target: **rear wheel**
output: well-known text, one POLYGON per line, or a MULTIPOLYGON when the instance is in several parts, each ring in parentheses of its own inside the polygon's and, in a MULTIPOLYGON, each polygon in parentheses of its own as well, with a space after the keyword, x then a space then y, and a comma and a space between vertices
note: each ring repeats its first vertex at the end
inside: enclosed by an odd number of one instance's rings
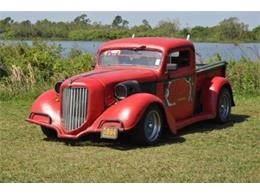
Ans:
POLYGON ((151 145, 157 143, 161 135, 163 123, 162 113, 161 108, 157 105, 153 104, 148 107, 143 116, 135 127, 132 132, 134 142, 140 145, 151 145))
POLYGON ((230 91, 226 88, 222 88, 221 90, 218 98, 216 118, 215 118, 217 122, 224 123, 228 121, 230 117, 232 101, 232 99, 230 91))
POLYGON ((57 138, 57 132, 54 130, 53 129, 42 126, 41 125, 41 129, 44 135, 48 138, 57 138))

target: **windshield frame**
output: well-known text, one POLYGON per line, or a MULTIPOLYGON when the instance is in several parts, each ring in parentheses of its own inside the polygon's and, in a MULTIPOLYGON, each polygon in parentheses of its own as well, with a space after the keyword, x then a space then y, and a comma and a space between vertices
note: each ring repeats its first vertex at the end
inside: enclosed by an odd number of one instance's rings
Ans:
POLYGON ((100 67, 109 67, 113 66, 118 67, 146 67, 155 69, 159 69, 162 65, 164 57, 164 52, 162 50, 150 48, 140 48, 140 49, 135 47, 131 48, 127 47, 119 48, 110 48, 99 51, 97 57, 97 65, 100 67), (145 51, 150 51, 159 52, 161 54, 160 61, 159 65, 151 65, 133 64, 122 64, 124 65, 118 64, 108 64, 104 65, 100 64, 100 58, 101 54, 110 50, 128 50, 145 51))

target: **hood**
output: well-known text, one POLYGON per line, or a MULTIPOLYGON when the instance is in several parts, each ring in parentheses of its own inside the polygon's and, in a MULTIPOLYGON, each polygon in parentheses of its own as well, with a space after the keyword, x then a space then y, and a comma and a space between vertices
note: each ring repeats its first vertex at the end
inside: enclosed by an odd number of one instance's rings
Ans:
POLYGON ((140 68, 136 69, 132 68, 125 69, 112 67, 109 67, 109 69, 105 68, 100 69, 96 69, 92 71, 72 77, 63 82, 61 88, 68 86, 86 86, 88 90, 88 104, 87 102, 88 108, 87 121, 86 126, 90 125, 106 108, 113 104, 116 100, 114 94, 114 86, 119 83, 125 81, 132 80, 136 80, 140 83, 146 82, 153 81, 157 80, 157 75, 155 70, 144 69, 140 68))
POLYGON ((142 83, 143 82, 156 81, 154 80, 157 80, 156 70, 144 69, 139 68, 139 69, 130 68, 128 69, 112 68, 110 69, 99 69, 75 76, 67 80, 70 84, 82 83, 86 83, 98 81, 99 82, 104 86, 110 85, 111 84, 115 84, 123 81, 132 80, 136 80, 142 83))

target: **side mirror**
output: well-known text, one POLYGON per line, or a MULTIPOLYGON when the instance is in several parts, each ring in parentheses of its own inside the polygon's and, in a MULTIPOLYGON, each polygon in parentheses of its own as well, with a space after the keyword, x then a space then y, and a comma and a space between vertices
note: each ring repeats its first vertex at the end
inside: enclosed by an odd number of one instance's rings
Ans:
POLYGON ((178 65, 176 64, 167 64, 167 68, 166 66, 167 71, 173 71, 177 69, 178 65))

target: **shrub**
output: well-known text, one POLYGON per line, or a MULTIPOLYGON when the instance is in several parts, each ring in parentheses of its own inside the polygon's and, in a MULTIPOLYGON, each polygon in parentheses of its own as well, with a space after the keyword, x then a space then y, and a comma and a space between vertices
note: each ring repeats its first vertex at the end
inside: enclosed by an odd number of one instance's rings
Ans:
POLYGON ((250 60, 246 58, 242 58, 238 61, 231 61, 230 59, 229 64, 227 70, 227 76, 231 82, 235 93, 240 94, 246 94, 250 95, 253 94, 260 95, 260 58, 255 61, 250 60))
POLYGON ((87 53, 74 49, 72 49, 68 55, 63 58, 61 54, 62 50, 61 46, 53 45, 49 45, 43 42, 34 41, 30 47, 28 44, 22 43, 8 45, 0 44, 0 67, 7 72, 7 76, 2 76, 0 79, 0 99, 5 99, 33 91, 39 92, 42 88, 46 89, 52 85, 58 80, 83 72, 90 70, 93 60, 93 56, 87 53))
MULTIPOLYGON (((59 46, 55 45, 48 45, 47 43, 34 40, 31 46, 25 43, 19 43, 10 45, 0 44, 0 68, 1 72, 0 77, 0 99, 3 100, 12 98, 16 96, 23 96, 28 93, 32 97, 36 96, 43 91, 53 86, 56 81, 90 70, 94 60, 93 56, 90 54, 77 49, 72 49, 66 56, 62 57, 62 53, 63 49, 59 46)), ((245 57, 237 61, 229 60, 227 70, 227 76, 231 82, 235 94, 253 94, 260 95, 260 61, 259 56, 255 62, 245 57)), ((207 62, 212 63, 221 60, 221 56, 218 53, 207 62)))

